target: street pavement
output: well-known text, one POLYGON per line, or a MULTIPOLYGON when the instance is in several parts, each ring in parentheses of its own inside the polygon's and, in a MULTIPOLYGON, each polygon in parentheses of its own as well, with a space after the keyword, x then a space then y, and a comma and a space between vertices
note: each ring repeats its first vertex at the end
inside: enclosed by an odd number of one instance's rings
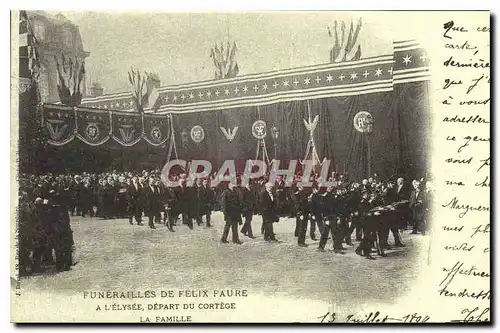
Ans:
MULTIPOLYGON (((195 225, 193 231, 178 221, 174 234, 162 225, 157 224, 155 229, 150 229, 144 220, 144 226, 130 225, 126 219, 103 220, 96 218, 72 217, 71 224, 74 235, 76 251, 74 255, 76 265, 69 271, 57 274, 49 272, 45 274, 24 278, 22 284, 24 290, 73 294, 93 290, 146 290, 172 288, 179 289, 194 289, 241 288, 267 295, 278 295, 315 300, 354 303, 358 301, 368 302, 373 301, 396 302, 397 298, 409 292, 419 273, 418 263, 424 262, 428 247, 428 236, 412 235, 406 230, 402 235, 407 247, 388 249, 386 258, 375 255, 376 260, 368 260, 355 254, 354 247, 343 245, 347 248, 346 255, 336 254, 332 251, 332 240, 327 241, 327 252, 317 252, 318 242, 306 238, 309 248, 298 247, 294 235, 295 219, 283 218, 274 226, 278 243, 265 242, 260 232, 261 216, 255 216, 253 220, 254 240, 239 233, 242 244, 222 244, 220 240, 224 223, 222 214, 218 211, 212 215, 212 228, 195 225)), ((315 235, 319 240, 319 231, 315 235)), ((393 242, 391 235, 389 243, 393 242)))

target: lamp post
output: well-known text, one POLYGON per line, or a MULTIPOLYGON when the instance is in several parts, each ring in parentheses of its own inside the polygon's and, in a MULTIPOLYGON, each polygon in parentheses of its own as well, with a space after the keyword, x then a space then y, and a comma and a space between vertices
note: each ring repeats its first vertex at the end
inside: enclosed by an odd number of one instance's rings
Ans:
POLYGON ((271 129, 271 134, 273 139, 274 145, 274 159, 277 159, 277 139, 278 141, 280 131, 279 130, 277 126, 273 125, 273 126, 271 129))

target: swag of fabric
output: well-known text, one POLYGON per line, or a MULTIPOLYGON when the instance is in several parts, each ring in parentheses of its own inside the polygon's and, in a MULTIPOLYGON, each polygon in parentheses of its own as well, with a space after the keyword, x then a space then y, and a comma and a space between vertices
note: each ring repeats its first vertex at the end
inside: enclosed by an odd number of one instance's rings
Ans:
POLYGON ((83 110, 72 108, 58 106, 44 105, 42 112, 42 127, 47 137, 47 143, 53 146, 64 146, 71 142, 75 137, 90 146, 100 146, 112 139, 121 146, 128 147, 134 146, 142 140, 155 147, 163 147, 170 137, 171 131, 171 125, 170 118, 165 115, 146 115, 137 113, 110 111, 106 112, 95 110, 83 110))

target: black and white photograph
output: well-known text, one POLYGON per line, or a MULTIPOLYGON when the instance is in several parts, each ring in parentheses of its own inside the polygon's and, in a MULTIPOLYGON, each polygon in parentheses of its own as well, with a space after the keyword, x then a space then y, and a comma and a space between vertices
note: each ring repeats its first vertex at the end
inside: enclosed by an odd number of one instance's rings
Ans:
POLYGON ((11 300, 13 322, 234 323, 397 323, 490 322, 489 257, 489 83, 489 12, 364 12, 360 11, 206 12, 193 13, 12 10, 12 56, 18 60, 12 85, 12 145, 16 159, 13 179, 18 198, 13 198, 11 300))

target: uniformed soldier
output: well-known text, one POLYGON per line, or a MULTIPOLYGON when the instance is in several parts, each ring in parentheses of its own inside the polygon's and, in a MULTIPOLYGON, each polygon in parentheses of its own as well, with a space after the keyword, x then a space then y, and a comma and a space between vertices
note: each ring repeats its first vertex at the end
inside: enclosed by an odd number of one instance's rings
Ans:
MULTIPOLYGON (((380 197, 375 193, 373 192, 369 195, 368 204, 369 209, 366 214, 366 220, 365 227, 363 230, 364 236, 363 240, 365 240, 365 234, 366 238, 365 247, 369 247, 371 253, 371 248, 374 246, 380 256, 385 256, 384 250, 380 245, 381 227, 383 217, 381 207, 383 203, 380 197)), ((369 259, 375 259, 370 255, 366 257, 369 259)))
POLYGON ((349 201, 345 188, 337 189, 337 210, 339 222, 339 226, 342 237, 342 242, 344 242, 351 247, 353 244, 351 239, 351 235, 349 233, 349 222, 350 218, 349 201))
POLYGON ((330 233, 332 235, 333 243, 333 249, 335 253, 344 254, 342 246, 342 240, 343 234, 339 217, 342 212, 341 204, 334 188, 332 187, 328 187, 326 192, 323 196, 323 213, 325 221, 325 228, 323 233, 320 239, 318 250, 324 252, 327 241, 330 233))
POLYGON ((354 230, 355 230, 355 241, 362 241, 362 227, 360 219, 359 206, 361 199, 361 194, 358 184, 355 183, 351 185, 351 189, 349 195, 348 203, 348 207, 351 217, 351 224, 349 228, 346 236, 350 239, 354 230))
POLYGON ((298 239, 298 246, 305 247, 309 246, 305 243, 305 238, 310 211, 310 200, 313 194, 305 191, 303 187, 299 184, 297 187, 297 190, 294 194, 294 199, 296 206, 295 210, 297 214, 296 219, 295 235, 298 239))
POLYGON ((323 197, 319 187, 314 186, 312 191, 313 191, 312 195, 310 198, 310 212, 309 216, 310 224, 310 236, 311 240, 316 241, 316 237, 315 232, 317 226, 321 237, 324 231, 323 212, 322 201, 323 197))
POLYGON ((358 205, 358 209, 357 211, 358 215, 359 223, 363 230, 363 236, 361 242, 355 251, 358 255, 362 255, 368 259, 375 259, 371 256, 371 252, 373 241, 372 227, 370 228, 368 217, 368 213, 370 209, 369 195, 368 192, 364 192, 360 201, 358 205))

